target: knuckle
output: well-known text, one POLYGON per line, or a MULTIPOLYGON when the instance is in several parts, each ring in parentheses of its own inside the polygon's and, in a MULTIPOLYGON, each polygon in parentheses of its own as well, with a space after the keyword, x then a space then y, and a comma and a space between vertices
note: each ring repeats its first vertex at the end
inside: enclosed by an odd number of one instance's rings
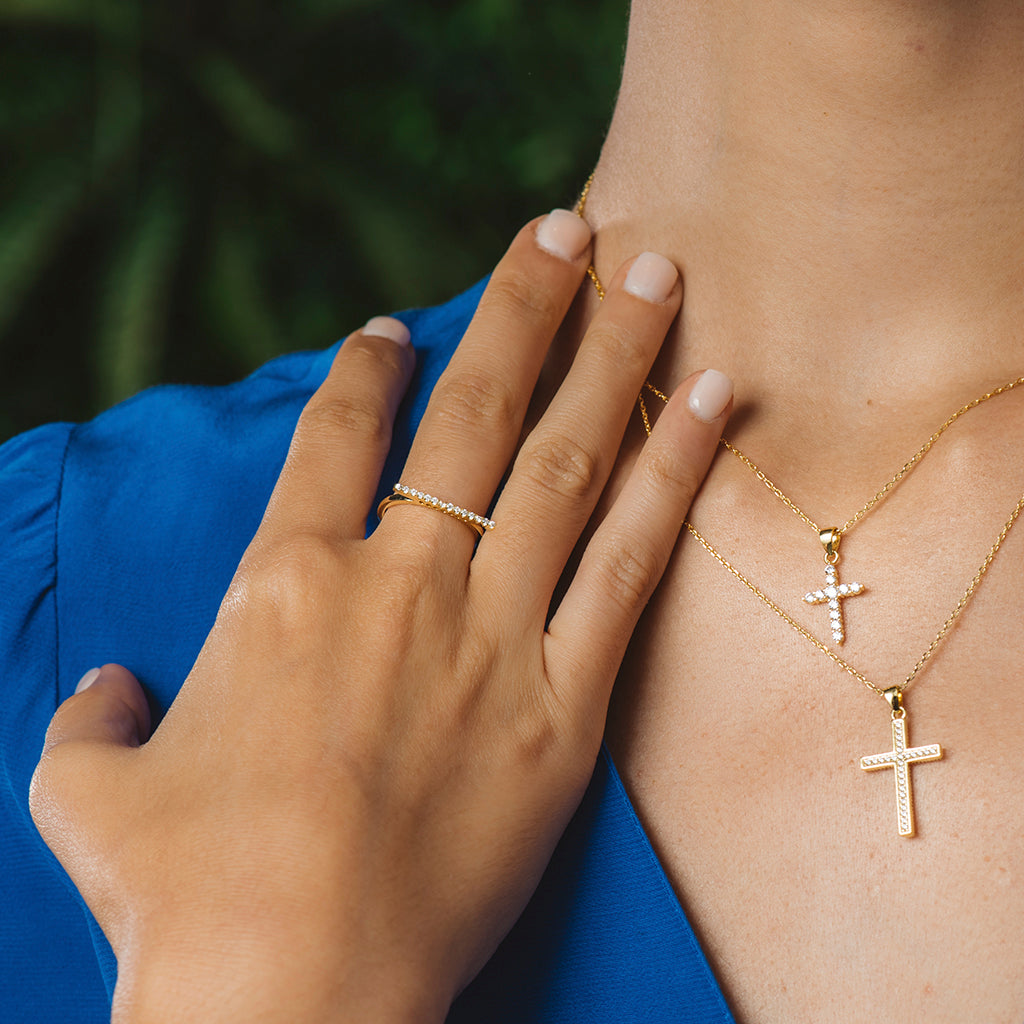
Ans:
POLYGON ((518 717, 510 735, 515 761, 528 769, 535 769, 560 757, 565 746, 564 732, 550 716, 534 710, 521 713, 518 717))
POLYGON ((30 814, 40 834, 51 848, 55 849, 71 824, 71 819, 80 802, 75 791, 76 780, 84 781, 90 774, 81 761, 87 752, 80 750, 74 752, 80 756, 75 761, 70 756, 70 745, 66 742, 60 742, 45 752, 34 770, 30 783, 28 801, 30 814))
POLYGON ((297 438, 334 438, 340 436, 354 436, 362 442, 370 441, 377 444, 386 445, 390 443, 392 424, 390 414, 384 405, 367 394, 348 394, 313 400, 303 412, 296 434, 297 438))
POLYGON ((513 322, 521 320, 549 322, 561 319, 561 304, 548 285, 534 277, 520 271, 504 268, 500 275, 495 275, 488 286, 485 309, 493 303, 502 318, 513 318, 513 322))
POLYGON ((428 533, 420 539, 420 551, 426 557, 407 558, 396 560, 377 574, 374 585, 375 605, 390 625, 392 635, 403 635, 405 631, 397 629, 400 623, 413 621, 416 617, 416 611, 423 603, 431 589, 433 575, 429 567, 436 564, 436 560, 430 557, 429 552, 438 547, 436 536, 428 533))
POLYGON ((649 341, 624 325, 613 323, 601 323, 591 328, 593 334, 589 340, 601 354, 602 360, 620 377, 642 377, 649 367, 653 353, 649 341))
POLYGON ((518 424, 517 405, 507 384, 496 378, 477 371, 463 371, 459 373, 443 376, 435 391, 436 412, 458 429, 469 427, 506 433, 516 429, 518 424))
POLYGON ((243 579, 233 589, 231 604, 261 609, 263 619, 268 618, 284 633, 299 633, 307 629, 314 617, 323 613, 336 591, 338 581, 342 578, 339 553, 335 545, 325 537, 309 532, 297 532, 279 540, 246 568, 243 579))
POLYGON ((519 466, 536 487, 547 494, 574 501, 584 500, 590 496, 602 475, 601 459, 579 442, 564 436, 549 435, 531 441, 523 450, 519 459, 519 466))
MULTIPOLYGON (((335 363, 336 367, 345 366, 344 376, 348 378, 355 374, 362 381, 368 374, 374 377, 389 379, 400 377, 403 372, 403 349, 393 344, 382 345, 377 339, 371 340, 357 334, 349 338, 344 345, 346 359, 344 363, 335 363)), ((332 375, 335 370, 332 366, 332 375)))
POLYGON ((603 723, 601 716, 594 716, 589 709, 582 714, 552 688, 539 689, 534 686, 524 686, 514 694, 508 715, 509 721, 503 732, 512 762, 525 774, 547 773, 554 768, 559 778, 572 787, 583 788, 593 771, 593 754, 599 746, 603 723))
POLYGON ((604 591, 624 610, 637 610, 643 607, 653 591, 661 572, 660 562, 655 552, 645 546, 633 545, 628 547, 613 546, 603 552, 599 562, 599 570, 604 591))
POLYGON ((669 445, 661 444, 649 444, 642 462, 642 472, 647 483, 656 491, 685 495, 692 497, 700 486, 702 475, 700 469, 692 460, 680 457, 679 452, 669 445))
POLYGON ((28 804, 31 817, 44 839, 46 839, 52 814, 53 804, 52 796, 53 790, 53 758, 51 752, 44 755, 36 767, 30 782, 28 804))

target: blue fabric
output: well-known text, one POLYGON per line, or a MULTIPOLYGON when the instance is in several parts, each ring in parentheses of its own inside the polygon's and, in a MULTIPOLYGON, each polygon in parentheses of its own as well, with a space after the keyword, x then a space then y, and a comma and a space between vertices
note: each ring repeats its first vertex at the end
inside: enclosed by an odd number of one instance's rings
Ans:
MULTIPOLYGON (((133 669, 162 710, 170 704, 202 644, 239 559, 259 523, 302 407, 325 376, 336 350, 285 356, 230 388, 153 388, 84 425, 53 425, 17 438, 0 448, 0 779, 0 861, 4 888, 0 916, 0 1022, 87 1024, 109 1020, 109 999, 116 977, 116 962, 100 930, 31 825, 27 809, 28 784, 49 718, 86 669, 108 660, 133 669)), ((585 798, 526 913, 490 963, 452 1008, 452 1024, 643 1020, 722 1024, 733 1019, 607 755, 603 751, 585 798)), ((482 284, 442 307, 403 314, 418 354, 417 376, 399 419, 381 491, 395 482, 429 393, 475 310, 482 284)))

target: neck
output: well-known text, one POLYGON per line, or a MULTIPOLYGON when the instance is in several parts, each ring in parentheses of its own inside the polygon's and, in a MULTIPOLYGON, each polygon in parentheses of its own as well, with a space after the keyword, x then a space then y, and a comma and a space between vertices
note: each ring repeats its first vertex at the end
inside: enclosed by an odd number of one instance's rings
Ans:
POLYGON ((606 279, 619 261, 646 248, 672 257, 685 275, 684 313, 654 374, 666 386, 700 365, 715 365, 735 377, 738 395, 785 416, 827 398, 842 409, 912 401, 925 390, 941 408, 1024 371, 1024 7, 1014 0, 709 0, 634 0, 622 89, 588 200, 587 216, 597 231, 596 267, 606 279))

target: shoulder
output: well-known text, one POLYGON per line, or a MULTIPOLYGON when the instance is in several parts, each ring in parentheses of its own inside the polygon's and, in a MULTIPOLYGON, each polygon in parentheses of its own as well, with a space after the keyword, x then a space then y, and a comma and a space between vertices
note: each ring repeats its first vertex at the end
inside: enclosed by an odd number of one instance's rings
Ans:
MULTIPOLYGON (((298 414, 328 372, 338 345, 323 351, 291 354, 272 361, 242 381, 223 387, 163 386, 149 389, 82 425, 54 424, 26 433, 0 446, 0 593, 0 667, 4 688, 0 726, 3 758, 16 790, 24 791, 43 727, 58 703, 71 694, 82 671, 105 660, 124 660, 146 680, 149 669, 160 679, 161 650, 177 667, 195 655, 246 545, 256 529, 284 459, 298 414), (11 737, 4 736, 5 723, 20 723, 11 737), (35 727, 26 730, 22 705, 35 727)), ((397 314, 409 325, 418 357, 417 374, 396 426, 394 452, 383 479, 388 487, 401 464, 430 392, 474 313, 484 282, 442 305, 397 314)), ((159 700, 173 698, 171 681, 156 686, 159 700)))
MULTIPOLYGON (((26 433, 0 446, 0 579, 0 679, 4 688, 0 714, 1 755, 14 787, 24 793, 45 724, 58 703, 71 694, 82 672, 104 661, 123 661, 154 687, 158 702, 170 701, 207 632, 237 563, 258 525, 284 459, 299 413, 328 372, 338 345, 322 351, 290 354, 272 361, 242 381, 223 387, 165 386, 151 388, 82 425, 54 424, 26 433), (18 723, 11 738, 3 733, 9 723, 18 723)), ((417 374, 396 426, 394 452, 383 479, 386 487, 402 462, 431 389, 473 316, 484 282, 441 306, 396 314, 409 325, 418 357, 417 374)))
MULTIPOLYGON (((57 424, 31 431, 0 446, 0 585, 6 598, 0 604, 0 661, 4 680, 31 678, 31 702, 50 713, 72 691, 81 672, 102 660, 124 660, 143 675, 153 659, 143 649, 171 645, 176 662, 197 650, 238 561, 257 526, 284 459, 298 414, 328 372, 338 345, 322 351, 290 354, 272 361, 242 381, 223 387, 163 386, 149 389, 82 425, 57 424), (185 620, 192 628, 174 629, 185 620)), ((393 462, 400 466, 430 392, 475 311, 484 282, 442 305, 396 314, 409 325, 418 357, 417 374, 396 426, 393 462)), ((29 735, 23 742, 34 749, 39 736, 29 735)))

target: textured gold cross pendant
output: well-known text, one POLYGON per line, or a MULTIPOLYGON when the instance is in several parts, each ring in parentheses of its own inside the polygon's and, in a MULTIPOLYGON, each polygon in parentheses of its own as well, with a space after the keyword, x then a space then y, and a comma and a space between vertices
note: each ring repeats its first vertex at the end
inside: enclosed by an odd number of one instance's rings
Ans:
POLYGON ((900 701, 899 690, 894 697, 890 697, 893 703, 892 722, 893 749, 885 753, 862 757, 861 768, 869 772, 889 768, 894 769, 898 828, 900 836, 914 836, 915 830, 912 790, 909 765, 942 759, 942 750, 938 744, 916 747, 907 747, 906 712, 900 701))

